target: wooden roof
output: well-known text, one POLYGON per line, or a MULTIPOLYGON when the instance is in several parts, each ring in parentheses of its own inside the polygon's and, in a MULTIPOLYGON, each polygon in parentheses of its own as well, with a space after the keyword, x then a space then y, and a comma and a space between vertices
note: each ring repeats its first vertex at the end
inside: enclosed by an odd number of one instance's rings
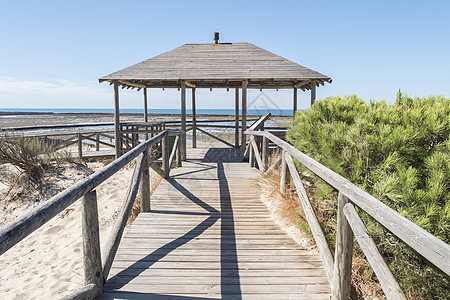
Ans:
POLYGON ((249 43, 223 43, 219 44, 186 44, 173 50, 154 57, 106 76, 99 79, 100 82, 107 81, 112 82, 116 79, 123 87, 142 88, 146 87, 153 88, 176 88, 181 86, 181 81, 185 80, 188 86, 202 88, 223 88, 240 87, 245 79, 249 79, 248 88, 291 88, 296 87, 303 90, 310 89, 311 82, 322 85, 326 82, 331 82, 331 78, 327 76, 272 53, 266 50, 249 43))

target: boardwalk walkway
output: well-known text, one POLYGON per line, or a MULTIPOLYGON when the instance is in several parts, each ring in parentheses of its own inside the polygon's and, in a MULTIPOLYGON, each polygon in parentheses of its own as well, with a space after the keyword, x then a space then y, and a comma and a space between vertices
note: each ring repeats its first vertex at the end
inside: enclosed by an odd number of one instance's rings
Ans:
POLYGON ((260 188, 257 183, 259 174, 246 163, 240 162, 233 149, 210 144, 203 144, 198 149, 188 149, 187 160, 182 167, 172 171, 170 181, 163 180, 152 196, 152 212, 141 213, 126 234, 121 243, 104 290, 99 299, 330 299, 330 290, 320 256, 303 249, 290 239, 270 218, 265 206, 260 199, 260 188))

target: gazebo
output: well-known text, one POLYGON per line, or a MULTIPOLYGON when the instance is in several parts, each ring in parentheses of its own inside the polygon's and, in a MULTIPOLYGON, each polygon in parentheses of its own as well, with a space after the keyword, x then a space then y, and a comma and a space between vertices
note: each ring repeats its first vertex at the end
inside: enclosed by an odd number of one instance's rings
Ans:
MULTIPOLYGON (((246 140, 244 132, 247 127, 247 89, 293 89, 293 112, 297 111, 297 89, 304 91, 311 90, 311 105, 316 97, 316 88, 326 82, 331 83, 331 78, 249 43, 219 43, 219 33, 214 33, 214 43, 186 44, 177 48, 98 79, 100 83, 106 81, 114 86, 114 108, 116 156, 120 156, 119 147, 120 143, 119 130, 119 87, 143 90, 144 100, 144 121, 148 122, 147 109, 147 88, 176 88, 181 90, 181 130, 186 131, 186 89, 192 89, 192 121, 195 129, 196 116, 195 93, 197 88, 217 89, 235 89, 235 118, 236 122, 235 137, 235 145, 239 146, 239 89, 241 89, 241 145, 245 146, 246 140)), ((186 150, 186 133, 182 137, 182 148, 186 150)))

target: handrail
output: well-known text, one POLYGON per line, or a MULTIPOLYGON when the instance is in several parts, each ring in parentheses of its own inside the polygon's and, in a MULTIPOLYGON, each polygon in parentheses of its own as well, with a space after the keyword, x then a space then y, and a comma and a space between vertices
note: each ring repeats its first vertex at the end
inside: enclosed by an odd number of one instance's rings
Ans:
POLYGON ((82 196, 99 185, 151 146, 159 142, 170 133, 167 130, 142 143, 113 162, 67 189, 56 195, 27 213, 17 218, 0 229, 0 255, 4 253, 23 239, 73 203, 82 196))
POLYGON ((281 139, 268 132, 246 130, 245 134, 264 136, 292 155, 296 159, 321 178, 348 197, 352 202, 365 211, 381 224, 392 232, 419 253, 450 276, 450 246, 411 221, 401 215, 394 210, 343 177, 319 163, 281 139))
POLYGON ((263 116, 256 121, 250 126, 248 130, 257 130, 264 126, 265 121, 269 119, 271 117, 271 113, 267 113, 267 114, 263 116))
MULTIPOLYGON (((177 140, 183 132, 178 130, 165 130, 156 136, 142 143, 118 159, 86 178, 82 180, 45 202, 28 213, 16 219, 0 229, 0 255, 5 252, 44 224, 77 200, 81 198, 82 213, 83 249, 83 254, 85 281, 85 286, 74 293, 66 297, 66 299, 91 299, 103 292, 103 285, 107 278, 139 189, 141 187, 141 211, 150 211, 150 181, 148 169, 151 165, 148 149, 157 143, 161 142, 163 150, 164 177, 168 178, 170 170, 168 150, 168 139, 169 135, 175 135, 177 140), (100 244, 98 226, 97 198, 95 188, 118 171, 139 155, 128 190, 127 196, 112 229, 102 255, 100 253, 100 244)), ((176 153, 178 166, 181 166, 180 142, 176 142, 172 153, 176 153)))
MULTIPOLYGON (((360 235, 364 232, 349 206, 343 201, 347 199, 365 211, 377 221, 437 267, 450 276, 450 246, 395 211, 345 178, 324 166, 300 151, 285 141, 268 132, 248 129, 244 134, 251 135, 251 141, 255 135, 271 141, 285 152, 297 160, 314 173, 339 191, 342 210, 345 219, 352 223, 351 228, 360 235)), ((375 267, 377 276, 386 276, 380 281, 387 296, 392 299, 402 299, 404 296, 395 283, 393 285, 387 271, 382 265, 375 267)), ((352 247, 347 248, 340 245, 336 252, 335 262, 334 267, 334 277, 344 274, 350 276, 351 272, 340 269, 342 265, 342 251, 351 251, 352 247)), ((337 280, 333 277, 333 299, 339 299, 350 291, 338 285, 349 284, 350 280, 337 280)), ((364 245, 362 247, 367 256, 372 255, 369 262, 378 261, 378 256, 370 254, 375 250, 370 246, 364 245)), ((338 235, 336 244, 343 242, 339 238, 347 239, 346 242, 353 242, 347 238, 338 235)), ((261 157, 258 164, 261 171, 265 171, 261 163, 265 158, 261 157)), ((329 262, 324 258, 325 267, 329 266, 329 262)), ((358 242, 362 243, 363 238, 359 237, 358 242)), ((349 260, 344 263, 350 262, 351 269, 351 253, 349 260)), ((257 144, 251 143, 254 149, 257 144)), ((253 153, 259 154, 256 148, 253 153)), ((282 164, 286 163, 284 158, 282 164)), ((340 218, 338 211, 338 219, 340 218)))

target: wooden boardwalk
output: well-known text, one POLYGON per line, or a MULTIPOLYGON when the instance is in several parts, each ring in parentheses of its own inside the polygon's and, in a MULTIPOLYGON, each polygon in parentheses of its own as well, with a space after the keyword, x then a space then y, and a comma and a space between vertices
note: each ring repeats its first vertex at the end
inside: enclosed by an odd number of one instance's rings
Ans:
POLYGON ((331 293, 320 256, 303 249, 293 241, 273 222, 260 198, 260 188, 257 183, 259 175, 257 170, 238 160, 235 150, 211 144, 202 144, 196 149, 188 149, 188 159, 182 167, 172 171, 170 180, 163 180, 152 196, 152 212, 141 213, 123 238, 113 264, 109 278, 99 299, 329 299, 331 293))

